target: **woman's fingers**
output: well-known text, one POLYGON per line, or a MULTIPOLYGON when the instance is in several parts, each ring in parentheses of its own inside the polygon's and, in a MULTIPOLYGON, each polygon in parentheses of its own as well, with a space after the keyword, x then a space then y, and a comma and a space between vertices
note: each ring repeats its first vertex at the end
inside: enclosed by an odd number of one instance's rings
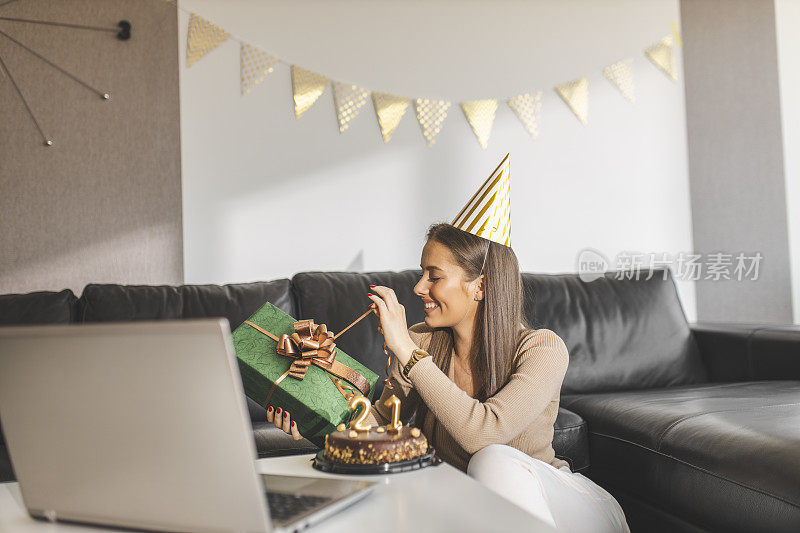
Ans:
POLYGON ((291 434, 291 420, 288 411, 283 411, 283 415, 281 429, 288 434, 291 434))
POLYGON ((379 317, 383 318, 388 316, 388 309, 386 303, 380 296, 373 294, 369 294, 368 296, 373 302, 377 307, 379 317))
POLYGON ((383 286, 370 286, 370 289, 375 291, 378 294, 389 304, 400 304, 393 289, 383 286))
POLYGON ((394 316, 405 318, 405 309, 403 305, 399 303, 395 291, 390 288, 382 286, 370 286, 371 290, 375 290, 383 301, 388 311, 394 316))
POLYGON ((294 439, 295 440, 299 440, 303 438, 299 431, 298 427, 295 421, 291 420, 291 434, 294 439))
POLYGON ((295 422, 291 420, 290 413, 279 407, 275 408, 270 405, 267 409, 267 421, 273 423, 279 429, 292 436, 295 440, 303 439, 295 422))

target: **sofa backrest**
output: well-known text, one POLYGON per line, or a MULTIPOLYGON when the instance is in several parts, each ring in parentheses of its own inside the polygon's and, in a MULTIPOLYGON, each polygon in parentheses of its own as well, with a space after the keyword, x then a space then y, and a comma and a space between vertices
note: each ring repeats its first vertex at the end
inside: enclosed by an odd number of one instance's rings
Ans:
MULTIPOLYGON (((587 283, 577 274, 522 274, 525 297, 525 314, 533 327, 553 329, 565 342, 570 352, 570 362, 562 389, 563 394, 596 392, 673 386, 707 381, 707 375, 678 297, 674 281, 669 268, 641 272, 639 279, 629 279, 612 272, 587 283)), ((424 321, 423 305, 412 289, 422 274, 418 269, 397 272, 302 272, 289 279, 242 284, 165 286, 87 285, 78 301, 70 291, 0 296, 0 324, 91 322, 218 317, 227 317, 233 330, 268 300, 296 319, 312 318, 337 333, 368 309, 370 302, 366 295, 370 284, 392 287, 405 308, 408 325, 424 321)), ((386 356, 382 349, 383 337, 377 332, 378 318, 371 314, 337 340, 339 347, 383 377, 385 373, 386 356)))
POLYGON ((280 279, 272 281, 224 285, 198 285, 164 286, 98 284, 88 284, 78 302, 79 322, 94 322, 225 317, 230 322, 231 330, 235 329, 267 301, 272 303, 290 315, 295 316, 296 309, 289 279, 280 279))
POLYGON ((526 273, 522 275, 525 294, 525 315, 533 327, 551 329, 564 340, 569 350, 570 361, 561 394, 598 392, 674 386, 707 381, 706 371, 679 299, 670 269, 640 271, 639 279, 623 277, 613 271, 589 282, 581 280, 579 274, 536 274, 526 273))

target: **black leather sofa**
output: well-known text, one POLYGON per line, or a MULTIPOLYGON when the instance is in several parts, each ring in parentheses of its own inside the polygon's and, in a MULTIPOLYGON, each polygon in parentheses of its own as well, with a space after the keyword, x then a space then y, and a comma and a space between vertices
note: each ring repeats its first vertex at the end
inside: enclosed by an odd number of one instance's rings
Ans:
MULTIPOLYGON (((554 429, 555 454, 611 492, 623 506, 632 531, 800 531, 800 328, 790 326, 718 324, 688 324, 669 270, 642 271, 637 279, 611 273, 587 283, 574 274, 522 274, 526 292, 526 315, 535 327, 552 329, 564 339, 570 351, 570 363, 562 389, 561 405, 554 429)), ((368 308, 368 284, 390 285, 406 308, 409 324, 424 320, 422 305, 412 291, 420 271, 366 273, 304 272, 289 279, 233 285, 155 286, 87 285, 79 299, 69 290, 0 296, 0 325, 226 317, 234 329, 267 299, 296 318, 313 318, 337 332, 368 308)), ((385 362, 375 316, 360 322, 337 341, 341 348, 381 375, 385 362)), ((294 441, 266 422, 263 408, 248 400, 259 456, 308 452, 314 448, 307 440, 294 441)), ((0 439, 0 480, 13 480, 13 471, 0 439)))

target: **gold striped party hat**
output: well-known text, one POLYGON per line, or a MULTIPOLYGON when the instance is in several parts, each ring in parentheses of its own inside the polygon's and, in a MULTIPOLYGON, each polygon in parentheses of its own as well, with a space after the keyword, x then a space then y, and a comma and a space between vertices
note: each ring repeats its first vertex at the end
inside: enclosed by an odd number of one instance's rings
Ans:
POLYGON ((451 224, 459 229, 506 246, 510 246, 511 225, 510 220, 510 154, 507 154, 502 161, 454 219, 451 224))

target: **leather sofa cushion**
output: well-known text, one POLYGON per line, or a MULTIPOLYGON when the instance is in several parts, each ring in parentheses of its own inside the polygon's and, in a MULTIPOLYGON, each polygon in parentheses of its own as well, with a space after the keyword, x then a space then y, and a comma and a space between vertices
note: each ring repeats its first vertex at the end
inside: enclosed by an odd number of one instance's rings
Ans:
MULTIPOLYGON (((292 279, 298 307, 297 319, 314 319, 316 323, 325 323, 334 333, 338 333, 369 308, 371 302, 367 296, 370 284, 386 286, 394 290, 400 303, 405 306, 407 322, 410 326, 424 320, 424 310, 421 300, 412 291, 421 276, 421 270, 406 270, 399 272, 376 272, 362 273, 340 272, 308 272, 296 274, 292 279)), ((383 388, 382 378, 386 377, 386 357, 382 349, 384 337, 377 332, 378 318, 373 314, 364 319, 337 340, 337 345, 344 351, 375 372, 380 376, 374 397, 378 398, 383 388)))
POLYGON ((252 422, 254 436, 257 452, 259 457, 281 456, 298 454, 315 453, 320 449, 305 438, 296 441, 282 430, 278 428, 273 424, 264 420, 252 422))
POLYGON ((128 285, 106 284, 89 284, 84 289, 79 301, 80 322, 107 322, 141 320, 180 319, 182 314, 182 300, 180 287, 164 286, 128 285))
POLYGON ((86 286, 79 301, 80 319, 84 322, 95 322, 220 317, 227 318, 233 330, 268 301, 293 316, 295 309, 290 282, 287 278, 273 281, 224 285, 148 286, 140 285, 91 284, 86 286))
POLYGON ((76 297, 69 288, 58 292, 43 291, 24 294, 10 294, 0 295, 0 325, 64 324, 69 323, 75 320, 76 314, 76 297))
POLYGON ((785 531, 790 524, 800 525, 800 464, 797 460, 797 451, 800 447, 800 381, 756 381, 750 382, 704 384, 638 391, 562 396, 561 404, 582 416, 588 423, 590 435, 591 477, 605 486, 623 488, 648 503, 710 530, 731 531, 785 531))
POLYGON ((565 341, 570 353, 570 362, 562 388, 562 394, 599 392, 617 390, 654 388, 706 382, 707 374, 681 305, 671 273, 668 269, 655 269, 650 280, 645 279, 650 272, 640 272, 640 279, 615 279, 615 272, 585 283, 577 274, 522 274, 525 297, 525 315, 533 327, 551 329, 565 341))

